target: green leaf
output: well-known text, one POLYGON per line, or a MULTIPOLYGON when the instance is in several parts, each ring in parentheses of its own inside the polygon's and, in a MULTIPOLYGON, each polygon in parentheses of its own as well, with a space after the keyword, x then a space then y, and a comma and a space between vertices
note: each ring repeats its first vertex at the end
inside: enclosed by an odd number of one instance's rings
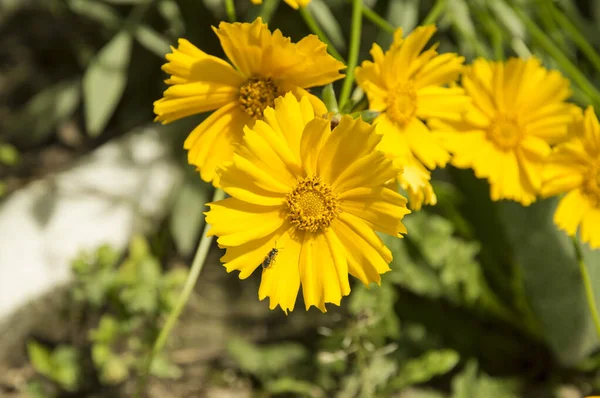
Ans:
POLYGON ((292 394, 296 397, 309 397, 316 398, 325 397, 325 394, 322 389, 318 386, 305 381, 297 380, 293 378, 283 377, 285 378, 279 378, 274 381, 267 383, 265 386, 266 391, 272 394, 292 394))
POLYGON ((16 147, 10 144, 0 144, 0 163, 1 163, 7 166, 13 166, 19 163, 20 159, 20 154, 16 147))
POLYGON ((53 366, 50 350, 45 347, 34 341, 27 342, 27 348, 29 359, 35 370, 39 373, 43 375, 48 377, 52 374, 53 366))
POLYGON ((337 101, 336 94, 332 84, 327 84, 329 85, 324 86, 322 92, 322 99, 326 106, 328 111, 338 113, 339 111, 339 107, 337 101))
POLYGON ((310 12, 316 20, 319 25, 335 47, 340 50, 344 50, 346 47, 346 41, 343 32, 339 23, 325 1, 321 0, 312 0, 307 8, 308 12, 310 12))
POLYGON ((161 58, 164 58, 166 54, 170 52, 170 47, 171 43, 163 36, 150 27, 146 25, 139 25, 135 32, 135 36, 138 42, 148 50, 161 58))
POLYGON ((467 364, 462 372, 453 378, 452 383, 452 398, 471 398, 475 397, 496 398, 516 398, 523 395, 519 394, 520 386, 516 381, 508 379, 501 379, 493 378, 483 373, 478 375, 478 366, 476 360, 470 360, 467 364))
MULTIPOLYGON (((554 225, 553 216, 558 198, 552 198, 547 200, 539 201, 526 208, 514 203, 501 202, 499 206, 506 233, 514 253, 514 259, 522 273, 525 292, 533 311, 543 326, 541 330, 559 360, 565 365, 574 365, 579 362, 597 347, 598 340, 595 334, 591 317, 588 310, 584 289, 574 248, 571 239, 554 225)), ((593 286, 600 286, 600 275, 597 274, 592 282, 593 286)))
POLYGON ((448 373, 458 364, 460 357, 456 351, 450 350, 440 350, 436 351, 431 351, 415 359, 408 360, 398 371, 398 376, 390 380, 390 384, 393 389, 402 389, 410 385, 422 383, 429 381, 434 377, 448 373))
POLYGON ((116 340, 120 333, 120 325, 117 319, 111 315, 106 314, 101 317, 98 327, 89 331, 89 339, 94 342, 101 343, 110 344, 116 340))
POLYGON ((83 16, 96 21, 104 25, 110 29, 116 29, 121 23, 121 18, 118 12, 112 7, 97 1, 81 0, 69 0, 68 5, 71 10, 76 13, 83 16))
POLYGON ((62 81, 41 91, 31 98, 21 110, 9 119, 8 123, 9 127, 7 130, 19 135, 11 136, 10 138, 28 145, 33 145, 46 139, 56 126, 71 117, 79 105, 81 97, 80 94, 80 80, 78 78, 69 80, 62 81))
POLYGON ((54 351, 52 355, 53 370, 51 378, 59 384, 67 391, 72 391, 76 390, 80 376, 79 357, 79 353, 74 347, 68 346, 58 346, 54 351))
POLYGON ((183 375, 183 371, 178 367, 174 364, 170 363, 164 355, 159 355, 154 358, 150 372, 153 375, 162 378, 179 379, 183 375))
POLYGON ((205 223, 205 218, 203 213, 206 209, 206 204, 210 199, 212 185, 203 183, 195 172, 187 175, 176 199, 173 207, 169 221, 169 229, 179 253, 185 256, 191 255, 197 244, 200 235, 205 223))
POLYGON ((262 347, 254 345, 244 340, 235 337, 228 342, 227 349, 229 354, 242 370, 258 377, 271 377, 280 373, 291 366, 304 360, 307 354, 306 350, 302 345, 294 343, 284 343, 271 345, 262 347))
POLYGON ((112 354, 108 359, 101 367, 100 376, 101 381, 106 384, 111 385, 120 383, 126 380, 129 376, 129 369, 126 362, 118 356, 112 354))
POLYGON ((83 80, 84 103, 86 127, 88 134, 94 137, 99 135, 104 129, 117 106, 125 89, 127 80, 127 70, 130 60, 132 44, 132 37, 127 31, 121 31, 109 43, 104 46, 92 60, 85 73, 83 80))
POLYGON ((96 343, 92 345, 91 356, 92 354, 92 359, 96 367, 101 368, 108 362, 110 358, 114 355, 109 345, 102 343, 96 343))

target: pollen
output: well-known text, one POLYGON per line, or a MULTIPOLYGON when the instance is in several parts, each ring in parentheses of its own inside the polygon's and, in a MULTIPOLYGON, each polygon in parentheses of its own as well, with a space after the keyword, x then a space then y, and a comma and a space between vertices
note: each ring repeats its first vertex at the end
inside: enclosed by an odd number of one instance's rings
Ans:
POLYGON ((488 132, 488 138, 495 143, 498 148, 502 150, 512 150, 518 146, 523 136, 523 129, 517 117, 513 115, 505 114, 500 114, 492 124, 488 132))
POLYGON ((271 78, 251 78, 240 87, 239 96, 239 102, 244 111, 250 116, 255 119, 261 118, 266 107, 270 106, 273 107, 275 98, 279 97, 279 88, 271 78))
POLYGON ((387 102, 387 113, 393 121, 402 126, 406 125, 411 120, 415 117, 417 108, 417 96, 415 88, 411 82, 405 82, 397 85, 389 94, 387 102))
POLYGON ((300 230, 304 230, 312 232, 316 232, 320 230, 326 230, 337 217, 340 211, 337 195, 333 193, 331 187, 321 181, 320 177, 314 176, 310 176, 299 180, 296 186, 290 193, 286 195, 286 203, 287 217, 291 224, 300 230))

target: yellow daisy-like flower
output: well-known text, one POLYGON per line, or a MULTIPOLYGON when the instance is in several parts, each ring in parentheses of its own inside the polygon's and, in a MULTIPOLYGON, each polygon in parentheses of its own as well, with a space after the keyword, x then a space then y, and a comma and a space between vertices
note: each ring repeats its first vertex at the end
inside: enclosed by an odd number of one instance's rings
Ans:
POLYGON ((402 188, 408 195, 410 209, 417 211, 421 209, 423 204, 428 205, 433 205, 437 204, 437 197, 430 183, 431 178, 431 174, 413 155, 409 153, 404 156, 396 156, 388 152, 386 154, 388 158, 392 159, 397 168, 402 170, 397 177, 397 181, 402 188))
MULTIPOLYGON (((300 7, 305 7, 309 4, 311 0, 284 0, 288 5, 295 9, 297 9, 300 7)), ((262 0, 252 0, 250 1, 254 4, 262 4, 262 0)))
POLYGON ((432 121, 431 126, 441 131, 440 135, 453 156, 452 165, 461 168, 472 168, 478 178, 487 178, 490 184, 492 200, 511 199, 526 206, 534 202, 542 184, 542 169, 551 150, 550 145, 565 137, 573 115, 572 105, 564 101, 570 96, 569 83, 558 71, 550 71, 544 68, 539 60, 533 57, 528 59, 511 58, 505 63, 477 59, 465 72, 462 79, 463 87, 473 100, 460 121, 432 121))
POLYGON ((561 200, 554 216, 554 222, 571 236, 575 235, 579 226, 582 241, 589 243, 592 248, 600 248, 600 125, 592 107, 588 107, 585 112, 583 120, 575 121, 576 132, 570 140, 555 147, 544 170, 544 181, 541 193, 545 196, 552 196, 560 193, 567 192, 566 196, 561 200))
POLYGON ((183 145, 188 151, 188 161, 199 168, 203 180, 210 182, 215 178, 215 170, 219 164, 232 159, 235 146, 241 141, 244 125, 253 126, 256 120, 261 120, 265 107, 273 105, 275 98, 289 92, 298 97, 308 96, 319 115, 327 111, 322 102, 304 88, 324 85, 343 77, 338 71, 345 66, 326 53, 326 45, 313 35, 307 36, 297 43, 293 43, 278 30, 271 33, 259 17, 252 23, 220 23, 219 28, 213 28, 219 39, 225 53, 235 68, 225 61, 205 53, 184 39, 179 39, 179 46, 167 55, 168 63, 163 66, 163 70, 172 76, 165 82, 172 86, 165 91, 163 98, 155 102, 154 111, 157 115, 156 120, 166 123, 194 114, 218 109, 192 131, 183 145))
POLYGON ((383 136, 379 149, 394 155, 404 156, 407 149, 429 169, 444 165, 451 159, 449 154, 423 121, 433 117, 458 120, 469 100, 462 88, 443 86, 456 80, 463 66, 464 58, 452 53, 438 55, 435 45, 426 51, 422 51, 436 30, 434 24, 417 28, 403 40, 402 29, 397 29, 394 35, 394 42, 385 54, 377 44, 373 44, 371 51, 373 62, 365 61, 355 71, 357 83, 365 92, 369 100, 369 109, 383 113, 375 119, 383 136))
POLYGON ((325 303, 340 304, 341 298, 350 293, 348 274, 355 276, 364 283, 380 282, 380 274, 388 272, 392 254, 374 231, 400 237, 406 230, 401 220, 409 211, 403 196, 384 185, 400 171, 382 152, 375 150, 381 138, 368 123, 344 115, 332 131, 330 117, 318 117, 306 96, 299 101, 291 94, 275 100, 275 108, 266 108, 264 121, 257 121, 253 128, 246 127, 243 140, 231 161, 220 167, 220 183, 231 198, 210 204, 207 221, 211 226, 210 234, 218 236, 219 246, 227 250, 222 260, 228 272, 239 270, 241 279, 246 279, 263 263, 259 299, 270 297, 270 308, 281 307, 285 312, 293 310, 300 285, 303 292, 306 309, 313 305, 326 312, 325 303))

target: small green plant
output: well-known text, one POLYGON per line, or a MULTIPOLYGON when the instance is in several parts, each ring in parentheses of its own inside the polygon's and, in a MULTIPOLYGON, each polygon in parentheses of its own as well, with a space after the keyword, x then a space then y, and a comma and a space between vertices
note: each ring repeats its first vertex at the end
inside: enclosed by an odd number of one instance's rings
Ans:
MULTIPOLYGON (((118 253, 109 246, 102 246, 93 253, 85 253, 73 261, 72 268, 76 279, 69 293, 72 299, 69 310, 73 318, 86 332, 83 339, 73 336, 71 341, 52 350, 34 341, 28 344, 29 358, 36 371, 54 384, 54 390, 79 391, 91 381, 84 379, 84 365, 91 362, 93 366, 92 374, 104 385, 114 385, 125 381, 140 370, 165 317, 170 311, 187 274, 186 270, 179 268, 163 273, 160 262, 153 256, 146 240, 142 237, 134 237, 130 244, 128 256, 122 262, 118 253)), ((159 377, 179 378, 181 371, 163 356, 159 356, 154 362, 151 373, 159 377)))

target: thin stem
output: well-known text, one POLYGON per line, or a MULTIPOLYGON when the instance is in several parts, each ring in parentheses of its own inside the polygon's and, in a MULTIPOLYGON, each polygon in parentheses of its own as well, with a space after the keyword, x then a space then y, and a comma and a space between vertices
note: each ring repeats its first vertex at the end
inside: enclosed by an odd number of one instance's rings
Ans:
POLYGON ((446 0, 437 0, 436 2, 430 11, 427 15, 422 22, 422 25, 426 25, 434 23, 436 23, 439 18, 444 10, 444 9, 446 5, 446 0))
POLYGON ((574 236, 572 240, 576 254, 577 261, 578 261, 581 274, 584 285, 588 307, 593 320, 597 335, 600 340, 600 318, 596 304, 595 297, 592 285, 587 268, 583 260, 583 257, 578 239, 574 236))
POLYGON ((350 96, 353 82, 354 80, 354 69, 356 68, 358 61, 361 37, 362 19, 362 0, 353 0, 352 13, 352 20, 350 40, 348 63, 347 64, 346 76, 341 90, 339 103, 340 105, 340 109, 343 109, 350 96))
POLYGON ((364 16, 376 25, 381 29, 385 31, 393 34, 395 32, 396 28, 386 20, 380 16, 373 10, 363 5, 362 10, 364 16))
POLYGON ((314 19, 311 13, 304 7, 299 7, 299 12, 303 18, 305 22, 312 32, 318 36, 321 41, 325 43, 330 54, 335 57, 338 61, 344 62, 343 58, 314 19))
POLYGON ((225 0, 225 5, 228 18, 230 23, 236 22, 236 14, 234 0, 225 0))
MULTIPOLYGON (((196 284, 212 242, 212 237, 208 237, 207 233, 210 227, 207 223, 204 228, 203 234, 191 265, 191 268, 182 291, 179 296, 175 306, 170 313, 166 322, 159 334, 147 359, 138 382, 135 398, 140 398, 145 388, 153 360, 161 351, 186 304, 196 284)), ((225 195, 224 191, 220 189, 216 189, 214 193, 212 201, 217 201, 223 199, 225 195)))
POLYGON ((262 18, 263 22, 268 24, 271 18, 277 9, 279 4, 279 0, 264 0, 262 6, 260 13, 260 17, 262 18))
POLYGON ((589 102, 593 102, 595 105, 600 106, 600 93, 595 87, 577 67, 569 59, 553 41, 538 27, 536 23, 527 16, 519 7, 513 6, 513 8, 521 20, 527 27, 532 36, 545 51, 554 58, 563 70, 581 89, 589 98, 589 102))

